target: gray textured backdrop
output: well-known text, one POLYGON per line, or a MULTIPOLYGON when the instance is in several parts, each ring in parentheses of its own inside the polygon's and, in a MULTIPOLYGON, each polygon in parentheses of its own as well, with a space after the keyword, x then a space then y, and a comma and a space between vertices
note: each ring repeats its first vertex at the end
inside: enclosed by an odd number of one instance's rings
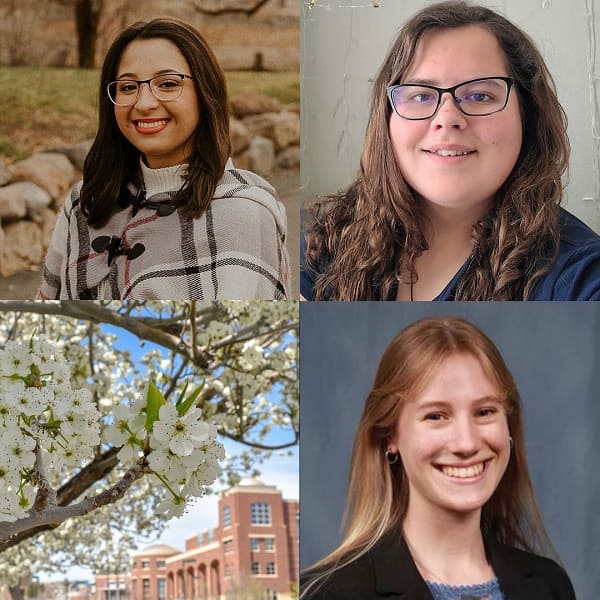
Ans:
POLYGON ((300 497, 301 503, 301 565, 303 569, 333 549, 338 544, 353 436, 382 352, 397 332, 416 319, 432 315, 455 315, 467 318, 489 335, 501 351, 518 384, 524 406, 525 432, 530 472, 547 529, 574 584, 578 598, 585 600, 596 598, 600 584, 600 404, 600 305, 593 303, 453 303, 452 307, 433 303, 301 303, 301 352, 300 365, 301 421, 300 497))

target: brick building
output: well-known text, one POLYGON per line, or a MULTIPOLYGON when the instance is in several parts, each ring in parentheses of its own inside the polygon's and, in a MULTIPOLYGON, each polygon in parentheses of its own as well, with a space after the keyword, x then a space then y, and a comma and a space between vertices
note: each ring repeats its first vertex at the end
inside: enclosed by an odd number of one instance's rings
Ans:
MULTIPOLYGON (((133 555, 131 574, 128 578, 128 588, 130 600, 211 600, 232 598, 244 590, 252 591, 252 598, 261 597, 267 600, 289 600, 292 586, 298 579, 299 569, 298 518, 298 500, 284 500, 280 491, 274 486, 270 486, 255 478, 246 478, 220 498, 218 504, 219 516, 216 528, 186 538, 184 553, 167 545, 153 545, 133 555)), ((111 596, 98 596, 98 600, 109 600, 111 596)))

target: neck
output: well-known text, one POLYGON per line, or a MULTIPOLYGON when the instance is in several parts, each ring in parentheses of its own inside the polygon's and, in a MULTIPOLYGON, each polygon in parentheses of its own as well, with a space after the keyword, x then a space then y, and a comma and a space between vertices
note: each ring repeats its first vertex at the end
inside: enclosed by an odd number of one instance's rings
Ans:
POLYGON ((441 510, 432 515, 432 510, 412 505, 410 503, 402 526, 403 534, 410 552, 423 578, 451 585, 466 585, 480 583, 493 578, 493 572, 487 562, 480 526, 481 509, 463 513, 441 510))

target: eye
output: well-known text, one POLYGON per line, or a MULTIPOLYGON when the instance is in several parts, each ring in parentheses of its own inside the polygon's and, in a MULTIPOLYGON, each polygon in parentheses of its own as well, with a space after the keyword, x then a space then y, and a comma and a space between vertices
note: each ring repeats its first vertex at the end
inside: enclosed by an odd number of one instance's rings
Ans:
POLYGON ((117 84, 117 89, 118 93, 127 94, 131 94, 137 92, 138 86, 136 82, 130 81, 124 81, 117 84))
POLYGON ((173 91, 178 89, 181 85, 181 80, 178 78, 174 78, 170 78, 162 79, 156 81, 155 86, 162 91, 173 91))
POLYGON ((493 407, 485 407, 478 409, 476 412, 476 416, 483 417, 489 417, 495 415, 498 411, 498 409, 493 407))
POLYGON ((447 417, 443 414, 445 413, 437 412, 431 412, 433 413, 428 413, 424 416, 424 420, 433 421, 441 421, 445 419, 447 417))
POLYGON ((475 103, 486 103, 496 100, 490 94, 482 92, 473 92, 463 98, 464 101, 475 103))
POLYGON ((435 102, 436 98, 435 94, 427 92, 420 91, 410 96, 408 99, 411 102, 420 103, 435 102))

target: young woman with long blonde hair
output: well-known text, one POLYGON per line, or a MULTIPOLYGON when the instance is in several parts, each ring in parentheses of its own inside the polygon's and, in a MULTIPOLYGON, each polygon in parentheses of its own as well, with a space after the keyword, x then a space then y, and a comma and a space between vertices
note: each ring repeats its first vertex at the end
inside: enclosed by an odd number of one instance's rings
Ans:
POLYGON ((304 573, 301 583, 301 598, 308 600, 403 598, 414 600, 460 600, 464 598, 486 600, 574 600, 574 591, 566 572, 551 557, 557 557, 542 522, 527 467, 519 393, 512 376, 496 346, 481 330, 463 319, 452 317, 420 319, 400 332, 385 350, 360 420, 352 454, 342 542, 339 547, 304 573))

